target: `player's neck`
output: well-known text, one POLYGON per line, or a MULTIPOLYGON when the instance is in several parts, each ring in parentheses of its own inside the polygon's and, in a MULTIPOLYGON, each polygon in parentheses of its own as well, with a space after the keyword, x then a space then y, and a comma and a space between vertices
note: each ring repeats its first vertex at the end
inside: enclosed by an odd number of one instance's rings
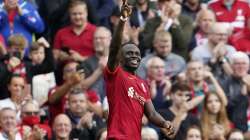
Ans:
POLYGON ((124 68, 122 69, 129 73, 133 75, 137 74, 136 73, 136 69, 135 71, 134 69, 123 66, 122 68, 124 68))

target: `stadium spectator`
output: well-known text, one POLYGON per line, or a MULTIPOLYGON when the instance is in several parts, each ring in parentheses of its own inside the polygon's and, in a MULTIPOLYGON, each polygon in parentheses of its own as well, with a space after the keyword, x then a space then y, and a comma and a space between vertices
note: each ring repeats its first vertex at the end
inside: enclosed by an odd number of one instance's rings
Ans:
POLYGON ((68 96, 68 102, 69 108, 66 112, 67 115, 70 119, 73 126, 73 131, 72 129, 71 135, 72 137, 76 137, 80 139, 92 140, 96 138, 97 133, 100 128, 104 127, 105 123, 103 123, 102 119, 94 112, 91 111, 90 107, 89 107, 91 103, 89 103, 87 96, 87 94, 82 92, 81 90, 73 90, 68 96))
POLYGON ((235 49, 231 46, 227 44, 229 33, 228 28, 222 23, 213 23, 209 28, 208 41, 204 44, 201 46, 199 46, 195 47, 191 53, 192 60, 199 60, 203 62, 204 64, 213 63, 213 64, 218 61, 219 61, 224 58, 229 58, 235 51, 235 49))
MULTIPOLYGON (((190 91, 190 87, 186 84, 181 84, 177 83, 173 85, 171 89, 171 96, 172 104, 168 109, 167 107, 164 111, 162 110, 161 114, 162 114, 164 118, 168 118, 169 120, 173 122, 175 129, 174 138, 172 139, 176 140, 180 140, 182 139, 184 140, 187 132, 187 128, 193 125, 200 125, 199 119, 193 115, 189 113, 188 114, 190 102, 189 101, 191 95, 190 91)), ((160 139, 164 139, 166 140, 171 139, 173 138, 168 138, 163 135, 162 134, 160 139)))
POLYGON ((28 128, 27 127, 30 129, 29 134, 25 134, 27 135, 31 138, 37 139, 36 138, 46 139, 50 140, 52 136, 52 132, 50 126, 41 122, 40 114, 40 110, 38 102, 35 102, 37 101, 31 99, 24 102, 21 107, 21 118, 22 122, 21 122, 20 126, 19 126, 22 134, 27 133, 23 131, 28 128))
POLYGON ((8 108, 2 108, 0 112, 0 124, 1 128, 0 137, 1 140, 22 140, 22 137, 20 133, 17 128, 17 119, 16 121, 17 116, 16 111, 14 109, 8 108))
POLYGON ((146 65, 147 69, 147 77, 146 79, 149 85, 151 93, 151 98, 153 103, 156 110, 159 111, 162 109, 165 109, 169 107, 170 106, 170 102, 169 100, 170 96, 169 92, 170 94, 171 84, 172 86, 170 79, 166 76, 165 75, 165 65, 164 61, 160 58, 155 56, 149 59, 146 65))
POLYGON ((55 118, 55 120, 53 124, 53 132, 54 132, 52 140, 56 140, 61 139, 70 140, 70 134, 72 130, 72 126, 69 118, 64 114, 58 114, 55 118))
POLYGON ((146 65, 148 60, 153 57, 156 56, 160 57, 164 62, 165 64, 165 68, 164 66, 165 71, 165 75, 169 77, 170 78, 174 78, 172 77, 176 76, 185 69, 186 65, 185 60, 180 56, 173 53, 172 52, 172 48, 174 47, 172 44, 172 39, 171 34, 163 30, 161 30, 155 33, 155 35, 153 45, 155 51, 151 54, 149 54, 143 58, 139 67, 137 71, 137 73, 142 79, 146 79, 146 65))
POLYGON ((48 98, 49 107, 50 117, 50 123, 51 125, 53 121, 56 116, 61 113, 64 113, 66 108, 66 104, 68 93, 72 90, 77 87, 79 87, 80 82, 83 77, 78 71, 77 73, 77 67, 78 63, 74 61, 69 61, 68 63, 67 61, 63 69, 63 76, 62 76, 64 81, 62 85, 59 85, 53 88, 49 91, 48 98))
POLYGON ((82 85, 86 90, 89 89, 96 91, 96 92, 101 98, 102 100, 106 95, 105 90, 104 81, 103 77, 102 72, 107 63, 108 55, 109 51, 109 47, 111 40, 111 31, 104 27, 97 27, 97 28, 94 35, 94 44, 95 54, 84 61, 80 63, 80 67, 85 70, 84 71, 85 77, 82 82, 82 85))
POLYGON ((207 9, 201 9, 197 14, 195 21, 195 28, 192 37, 191 41, 188 46, 189 51, 193 50, 194 48, 198 46, 202 46, 206 43, 208 39, 209 29, 212 24, 216 21, 214 13, 211 10, 207 9))
POLYGON ((21 105, 24 100, 31 97, 29 94, 25 93, 25 86, 27 86, 25 80, 22 76, 15 74, 13 74, 10 78, 8 84, 8 89, 10 96, 10 98, 8 98, 0 100, 0 109, 3 108, 7 107, 17 111, 18 118, 20 117, 21 105))
POLYGON ((70 19, 71 23, 71 24, 63 28, 58 31, 55 37, 54 44, 54 51, 55 59, 60 60, 64 60, 70 57, 70 58, 75 60, 76 61, 82 61, 91 56, 94 54, 93 39, 96 26, 88 22, 87 17, 88 13, 87 12, 87 6, 85 2, 80 0, 75 0, 77 1, 72 1, 69 6, 70 19))
POLYGON ((53 64, 54 64, 53 54, 52 53, 52 49, 49 44, 44 38, 41 38, 36 41, 38 42, 33 42, 30 48, 29 58, 32 60, 28 62, 30 66, 35 65, 41 65, 45 60, 47 64, 51 64, 49 65, 44 66, 49 69, 51 69, 46 72, 48 73, 37 74, 39 75, 34 75, 31 73, 28 74, 30 81, 32 89, 32 96, 39 104, 41 106, 48 101, 48 93, 49 89, 50 89, 56 85, 55 80, 54 69, 55 69, 53 64))
POLYGON ((248 19, 250 15, 250 11, 248 2, 247 1, 237 0, 213 0, 215 1, 211 1, 208 3, 208 7, 213 10, 216 16, 216 20, 219 22, 222 22, 228 24, 225 26, 229 27, 231 27, 230 26, 234 28, 234 31, 238 31, 243 28, 246 27, 247 23, 247 19, 248 19))
POLYGON ((187 129, 187 133, 186 138, 185 140, 202 140, 202 132, 200 127, 195 125, 192 126, 191 126, 187 129))
POLYGON ((188 17, 179 13, 181 13, 181 6, 178 4, 173 0, 159 0, 158 2, 159 10, 158 10, 160 14, 153 18, 148 20, 145 25, 144 29, 140 35, 139 37, 140 43, 140 49, 142 52, 143 56, 152 51, 153 41, 154 37, 154 33, 160 30, 162 30, 169 31, 172 37, 173 51, 175 53, 185 58, 187 58, 187 45, 191 38, 192 33, 193 31, 192 20, 188 17))
POLYGON ((229 132, 230 130, 230 124, 229 120, 227 116, 226 109, 226 105, 220 95, 219 95, 215 92, 209 92, 206 96, 204 103, 204 105, 201 117, 201 123, 202 127, 203 135, 204 140, 211 140, 209 139, 215 140, 213 139, 225 140, 225 138, 229 132))
POLYGON ((216 91, 216 93, 220 95, 221 99, 222 99, 224 104, 227 104, 227 99, 224 92, 222 88, 216 79, 211 72, 207 71, 204 66, 200 61, 190 61, 187 66, 187 71, 186 75, 191 91, 191 98, 198 97, 195 102, 194 106, 193 106, 190 108, 197 107, 192 110, 192 112, 195 114, 199 115, 202 110, 202 104, 201 104, 203 101, 208 92, 212 91, 216 91), (199 105, 198 106, 198 107, 195 106, 199 105))
MULTIPOLYGON (((33 33, 42 33, 44 30, 44 25, 43 21, 38 13, 36 9, 30 2, 22 0, 4 0, 1 5, 0 12, 0 32, 4 37, 6 42, 11 35, 16 34, 22 34, 27 40, 30 45, 32 41, 32 37, 33 33)), ((26 57, 27 55, 27 50, 26 52, 26 57)), ((25 49, 28 50, 28 48, 25 49)))
POLYGON ((248 131, 247 118, 247 110, 249 106, 249 102, 247 94, 250 90, 249 89, 249 77, 250 77, 248 73, 249 67, 249 58, 245 53, 241 52, 237 52, 231 56, 229 60, 230 64, 232 68, 233 72, 231 75, 227 75, 226 79, 221 80, 219 79, 222 86, 226 94, 228 100, 227 111, 228 116, 230 120, 234 125, 235 128, 239 129, 244 132, 248 131))
MULTIPOLYGON (((9 48, 7 54, 1 59, 0 64, 0 80, 1 82, 0 87, 1 95, 1 99, 8 97, 7 87, 7 83, 9 76, 10 78, 11 73, 18 74, 19 74, 25 78, 29 85, 32 80, 33 76, 44 73, 46 73, 50 72, 54 70, 54 63, 52 53, 52 51, 44 45, 44 43, 38 41, 37 43, 41 46, 45 48, 45 57, 41 64, 35 63, 34 64, 28 60, 24 59, 24 50, 27 45, 27 42, 25 38, 21 35, 14 35, 9 38, 8 42, 9 48)), ((30 92, 30 86, 27 92, 31 93, 30 92)))
MULTIPOLYGON (((52 0, 54 1, 48 0, 36 0, 37 5, 38 7, 38 11, 44 20, 46 27, 45 31, 42 35, 52 44, 54 40, 54 38, 58 30, 64 27, 69 25, 70 23, 69 10, 68 12, 69 5, 71 0, 52 0)), ((95 9, 90 5, 89 0, 81 0, 85 2, 86 2, 88 9, 87 7, 88 13, 88 21, 91 21, 89 22, 96 25, 98 24, 98 20, 95 9)))

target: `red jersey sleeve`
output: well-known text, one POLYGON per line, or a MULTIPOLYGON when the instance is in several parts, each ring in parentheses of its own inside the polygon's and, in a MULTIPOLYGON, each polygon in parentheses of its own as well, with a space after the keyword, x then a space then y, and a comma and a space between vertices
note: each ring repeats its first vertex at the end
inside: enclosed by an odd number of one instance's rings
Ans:
POLYGON ((104 78, 105 80, 109 80, 113 78, 116 74, 117 76, 118 71, 122 68, 119 66, 117 66, 113 72, 109 70, 108 66, 106 66, 103 73, 104 73, 104 78))

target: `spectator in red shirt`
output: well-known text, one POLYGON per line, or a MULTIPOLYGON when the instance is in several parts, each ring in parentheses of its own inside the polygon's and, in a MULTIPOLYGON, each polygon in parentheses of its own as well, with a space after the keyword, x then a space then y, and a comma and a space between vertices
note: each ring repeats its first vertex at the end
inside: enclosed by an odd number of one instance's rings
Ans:
MULTIPOLYGON (((83 80, 84 74, 83 74, 78 71, 77 70, 78 63, 74 61, 70 61, 66 63, 63 69, 63 77, 64 81, 62 85, 55 87, 51 89, 48 95, 48 99, 50 116, 51 118, 50 123, 52 123, 56 115, 60 114, 65 112, 67 108, 66 109, 66 104, 68 97, 68 95, 72 92, 77 89, 82 89, 82 85, 81 81, 83 80)), ((99 115, 100 110, 100 106, 98 100, 96 99, 97 95, 94 93, 86 93, 88 97, 89 103, 89 109, 99 115)), ((83 93, 85 94, 84 90, 83 93)))
POLYGON ((79 0, 75 0, 70 3, 69 7, 69 11, 70 15, 71 25, 67 26, 63 28, 58 31, 55 37, 54 44, 55 49, 54 53, 56 59, 61 59, 70 57, 77 61, 82 61, 86 59, 88 57, 93 55, 94 54, 93 41, 93 37, 96 27, 88 22, 87 17, 88 16, 86 3, 83 1, 79 0))
POLYGON ((209 8, 213 10, 216 16, 217 21, 220 22, 224 22, 228 24, 228 26, 232 26, 234 29, 234 31, 238 31, 240 29, 244 29, 242 28, 246 27, 248 16, 249 18, 250 12, 249 5, 247 1, 241 0, 214 0, 209 3, 209 8))
POLYGON ((50 91, 48 95, 48 99, 50 115, 51 118, 50 123, 52 123, 56 115, 57 115, 64 112, 66 108, 65 103, 66 105, 67 95, 74 87, 75 87, 80 84, 81 78, 80 74, 76 72, 76 68, 78 64, 77 62, 72 61, 65 64, 65 65, 63 69, 63 76, 64 82, 63 84, 52 89, 50 91))
POLYGON ((123 2, 120 20, 111 42, 108 61, 107 66, 104 71, 104 77, 106 84, 106 90, 109 106, 108 129, 108 134, 107 139, 110 140, 126 139, 127 140, 141 140, 141 131, 142 119, 144 112, 149 120, 156 125, 162 128, 166 135, 171 136, 174 132, 171 122, 167 121, 160 115, 155 111, 154 107, 150 98, 149 88, 146 85, 144 81, 134 74, 139 65, 141 58, 140 50, 135 44, 131 43, 126 43, 121 45, 124 25, 130 15, 132 11, 130 6, 126 2, 125 0, 123 2))

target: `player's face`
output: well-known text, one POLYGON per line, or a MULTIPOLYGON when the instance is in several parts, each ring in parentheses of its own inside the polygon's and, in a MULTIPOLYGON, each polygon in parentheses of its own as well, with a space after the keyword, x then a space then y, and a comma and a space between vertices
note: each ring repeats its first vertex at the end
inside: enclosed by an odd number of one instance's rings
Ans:
POLYGON ((125 44, 127 45, 123 46, 121 56, 122 54, 121 58, 121 62, 123 67, 124 68, 128 71, 133 72, 138 68, 141 60, 141 56, 140 51, 137 46, 136 46, 133 44, 125 44))

